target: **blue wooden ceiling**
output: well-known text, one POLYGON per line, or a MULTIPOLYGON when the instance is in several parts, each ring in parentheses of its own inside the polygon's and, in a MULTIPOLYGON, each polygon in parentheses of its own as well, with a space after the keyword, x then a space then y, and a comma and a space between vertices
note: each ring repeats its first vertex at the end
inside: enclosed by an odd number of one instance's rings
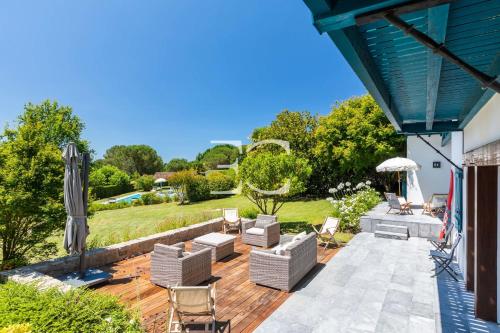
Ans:
MULTIPOLYGON (((356 17, 375 10, 382 10, 386 7, 409 3, 401 0, 380 1, 370 0, 303 0, 312 12, 315 26, 321 33, 326 32, 334 42, 367 88, 381 106, 391 122, 398 131, 404 133, 439 133, 462 129, 473 116, 495 93, 489 89, 483 89, 478 81, 460 68, 435 54, 417 41, 383 19, 363 25, 356 25, 356 17)), ((401 18, 438 42, 444 43, 448 49, 477 69, 491 76, 500 75, 500 0, 459 0, 400 15, 401 18)))

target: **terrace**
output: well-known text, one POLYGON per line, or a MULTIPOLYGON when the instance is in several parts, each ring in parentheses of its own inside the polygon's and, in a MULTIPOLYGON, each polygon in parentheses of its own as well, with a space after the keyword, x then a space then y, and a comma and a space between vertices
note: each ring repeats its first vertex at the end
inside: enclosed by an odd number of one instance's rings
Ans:
MULTIPOLYGON (((216 283, 216 315, 218 323, 217 332, 251 332, 286 301, 294 292, 306 288, 309 282, 324 268, 326 264, 339 250, 318 248, 318 264, 290 293, 258 285, 249 281, 248 268, 249 256, 252 246, 243 244, 239 236, 235 243, 235 254, 212 264, 212 278, 208 283, 216 283)), ((168 308, 169 308, 167 290, 150 282, 150 253, 139 256, 101 267, 105 271, 110 272, 113 276, 109 283, 96 287, 97 292, 116 295, 133 309, 138 310, 140 314, 147 332, 165 332, 168 308)), ((187 241, 186 250, 191 251, 191 241, 187 241)), ((197 326, 191 327, 191 333, 195 330, 197 326)))
MULTIPOLYGON (((451 166, 455 178, 453 207, 448 207, 455 230, 451 238, 463 239, 458 250, 458 261, 453 267, 456 272, 464 272, 456 282, 444 274, 432 277, 434 265, 429 258, 430 245, 426 238, 437 234, 443 225, 440 219, 419 214, 401 216, 387 213, 384 203, 360 219, 362 230, 345 247, 325 250, 318 247, 317 263, 289 293, 254 283, 249 278, 250 254, 253 248, 237 236, 234 254, 212 264, 211 282, 217 289, 216 308, 217 330, 221 332, 423 332, 499 332, 500 308, 496 303, 500 295, 498 268, 500 264, 498 202, 500 187, 497 155, 500 146, 490 137, 465 149, 463 131, 469 128, 469 137, 481 138, 481 126, 470 128, 469 123, 500 88, 497 76, 500 72, 499 59, 500 6, 497 1, 345 1, 305 0, 313 15, 315 28, 328 34, 381 107, 397 131, 407 135, 442 135, 442 147, 452 141, 451 158, 437 151, 451 166), (372 234, 380 223, 408 227, 409 240, 378 238, 372 234), (462 196, 462 178, 465 173, 467 197, 462 196)), ((194 238, 222 230, 221 218, 89 251, 86 255, 89 267, 99 268, 111 274, 112 278, 108 283, 93 287, 98 293, 117 296, 122 302, 139 313, 147 332, 165 332, 169 304, 167 290, 151 283, 151 252, 158 242, 169 246, 182 241, 191 252, 194 238)), ((4 274, 8 278, 22 282, 40 278, 52 286, 60 286, 59 275, 78 270, 78 257, 67 257, 37 264, 4 274)))

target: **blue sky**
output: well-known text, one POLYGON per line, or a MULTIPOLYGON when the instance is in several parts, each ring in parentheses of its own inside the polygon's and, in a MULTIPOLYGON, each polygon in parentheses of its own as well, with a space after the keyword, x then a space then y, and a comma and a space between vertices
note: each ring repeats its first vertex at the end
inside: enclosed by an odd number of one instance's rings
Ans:
POLYGON ((219 0, 205 1, 191 0, 125 1, 121 0, 59 1, 4 1, 0 5, 0 124, 12 123, 27 102, 37 103, 45 99, 53 99, 64 105, 70 105, 86 124, 85 136, 100 157, 109 146, 117 144, 147 144, 153 146, 165 160, 175 157, 194 158, 197 153, 211 146, 210 140, 246 140, 253 128, 267 125, 282 109, 307 110, 313 113, 327 114, 335 101, 364 93, 364 88, 328 37, 317 33, 312 24, 309 10, 301 0, 259 0, 247 1, 219 0))

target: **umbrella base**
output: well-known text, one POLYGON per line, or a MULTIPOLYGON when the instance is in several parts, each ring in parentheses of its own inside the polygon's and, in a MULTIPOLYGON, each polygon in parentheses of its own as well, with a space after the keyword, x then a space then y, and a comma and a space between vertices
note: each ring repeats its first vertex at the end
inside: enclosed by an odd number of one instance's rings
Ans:
POLYGON ((82 287, 88 287, 106 282, 112 278, 111 274, 98 269, 87 269, 82 279, 79 272, 74 272, 58 277, 59 280, 65 283, 77 288, 82 287))

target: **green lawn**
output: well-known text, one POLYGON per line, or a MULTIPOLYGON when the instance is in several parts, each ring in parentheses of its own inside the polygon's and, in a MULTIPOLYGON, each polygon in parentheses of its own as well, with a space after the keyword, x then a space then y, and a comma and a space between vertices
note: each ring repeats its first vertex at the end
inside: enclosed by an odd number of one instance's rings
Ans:
MULTIPOLYGON (((99 246, 129 240, 180 226, 179 222, 184 223, 190 223, 203 221, 221 215, 221 208, 237 207, 240 211, 255 207, 245 196, 234 196, 227 198, 210 200, 181 206, 176 203, 165 203, 156 205, 142 206, 96 212, 94 216, 89 219, 90 235, 87 242, 92 246, 99 246)), ((288 224, 281 227, 287 231, 287 226, 291 227, 291 232, 298 231, 304 228, 304 224, 321 224, 325 217, 331 213, 331 204, 325 200, 310 200, 308 201, 298 201, 285 203, 277 214, 279 222, 288 224), (291 226, 298 225, 297 229, 291 226)), ((350 235, 340 233, 339 240, 344 241, 350 240, 350 235)), ((64 253, 61 248, 60 254, 64 253)), ((62 235, 57 238, 62 239, 62 235)))

